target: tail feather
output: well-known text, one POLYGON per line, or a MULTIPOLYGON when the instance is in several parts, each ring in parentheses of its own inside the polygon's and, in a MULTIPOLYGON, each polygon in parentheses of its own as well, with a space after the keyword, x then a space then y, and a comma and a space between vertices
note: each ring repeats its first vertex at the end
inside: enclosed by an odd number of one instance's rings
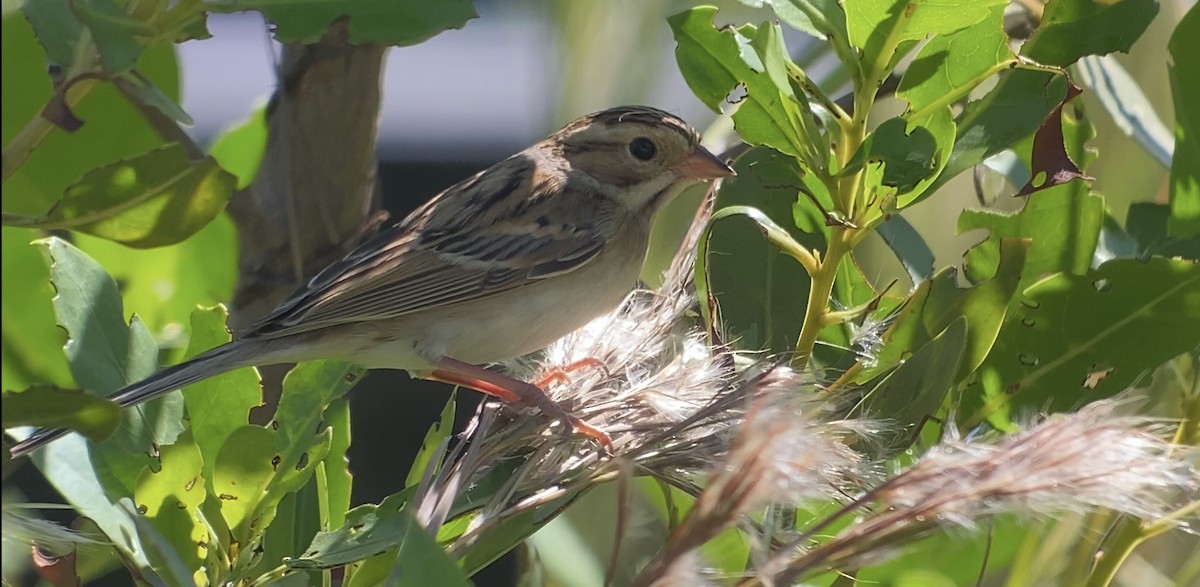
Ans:
MULTIPOLYGON (((156 398, 183 387, 240 367, 254 364, 258 354, 259 345, 240 342, 233 342, 213 349, 177 365, 164 369, 141 381, 128 385, 107 397, 124 409, 156 398)), ((69 433, 67 429, 42 428, 36 431, 29 437, 13 446, 11 452, 12 458, 20 458, 69 433)))

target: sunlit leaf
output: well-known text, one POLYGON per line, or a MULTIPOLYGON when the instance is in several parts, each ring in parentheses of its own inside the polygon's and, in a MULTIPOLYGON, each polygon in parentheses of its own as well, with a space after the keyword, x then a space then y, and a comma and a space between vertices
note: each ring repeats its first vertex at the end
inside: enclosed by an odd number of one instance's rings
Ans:
POLYGON ((847 26, 850 43, 861 50, 861 59, 864 71, 875 72, 878 79, 882 79, 908 47, 930 35, 951 33, 975 24, 987 18, 992 7, 1003 3, 999 0, 949 0, 937 1, 915 0, 857 0, 846 3, 847 26))
MULTIPOLYGON (((60 199, 69 185, 94 168, 113 164, 162 146, 164 141, 132 103, 109 84, 98 84, 72 111, 87 123, 76 132, 69 134, 59 129, 54 130, 4 184, 3 207, 5 212, 36 216, 42 215, 60 199)), ((46 72, 46 55, 35 40, 29 22, 17 15, 3 19, 3 33, 0 37, 4 64, 0 78, 5 89, 4 100, 0 103, 2 139, 6 146, 48 102, 54 92, 46 72)), ((177 102, 179 98, 178 68, 173 44, 160 44, 146 49, 139 60, 137 70, 171 99, 177 102)), ((43 2, 27 2, 25 6, 38 6, 43 2)))
POLYGON ((1152 258, 1147 261, 1118 258, 1085 275, 1055 274, 1026 289, 1016 310, 1007 319, 990 355, 980 368, 980 383, 972 392, 984 394, 986 406, 974 414, 971 422, 986 417, 996 426, 1009 427, 1009 414, 1021 408, 1062 411, 1119 393, 1155 365, 1200 346, 1200 266, 1188 261, 1152 258))
POLYGON ((1172 236, 1191 237, 1200 234, 1200 55, 1196 48, 1196 40, 1200 38, 1200 10, 1194 4, 1180 22, 1172 36, 1168 45, 1173 62, 1168 66, 1176 116, 1175 133, 1175 150, 1171 166, 1170 193, 1171 216, 1168 225, 1168 231, 1172 236))
POLYGON ((1003 6, 993 6, 988 17, 968 27, 951 34, 936 35, 923 46, 902 77, 896 94, 898 98, 909 101, 909 111, 919 111, 935 103, 947 104, 949 100, 961 99, 964 93, 985 80, 996 67, 1014 57, 1008 46, 1008 38, 1003 29, 1003 6))
POLYGON ((267 144, 267 128, 264 108, 256 108, 246 120, 223 131, 217 138, 210 149, 210 153, 222 168, 237 177, 237 189, 244 189, 251 185, 257 174, 267 144))
POLYGON ((190 236, 216 217, 224 208, 233 192, 235 178, 224 171, 210 157, 193 163, 182 146, 172 145, 135 158, 92 171, 67 189, 62 199, 42 218, 23 220, 22 225, 47 229, 64 229, 80 231, 135 247, 153 247, 174 244, 190 236))
MULTIPOLYGON (((208 556, 209 540, 207 529, 198 517, 199 508, 206 498, 206 481, 203 475, 201 454, 195 443, 191 442, 190 434, 186 433, 181 435, 176 443, 160 448, 160 467, 145 469, 139 477, 133 497, 139 511, 162 536, 172 552, 177 555, 184 568, 199 571, 208 556)), ((187 581, 193 580, 189 574, 185 574, 187 581)))
POLYGON ((62 330, 56 327, 51 299, 55 294, 49 280, 48 268, 37 247, 29 243, 42 236, 35 231, 7 227, 0 231, 2 263, 0 267, 0 308, 2 312, 3 335, 0 367, 3 391, 19 390, 38 384, 54 384, 60 387, 73 387, 74 383, 61 349, 66 338, 62 330))
POLYGON ((440 467, 448 441, 453 433, 453 429, 456 401, 453 392, 441 412, 439 420, 431 425, 414 460, 406 478, 405 487, 416 487, 423 476, 435 474, 440 467), (427 471, 431 466, 433 471, 427 471))
MULTIPOLYGON (((61 239, 51 238, 39 242, 50 261, 50 278, 58 293, 53 301, 58 323, 70 337, 64 348, 72 374, 78 385, 91 392, 106 394, 143 379, 157 370, 157 347, 143 324, 135 317, 128 326, 124 321, 121 300, 114 282, 98 264, 61 239)), ((132 468, 123 478, 130 488, 142 466, 147 465, 151 444, 168 445, 182 429, 182 400, 176 393, 127 410, 118 434, 102 445, 113 461, 120 461, 132 468)))
MULTIPOLYGON (((218 453, 235 430, 247 424, 250 410, 262 403, 262 398, 259 378, 252 368, 244 368, 225 373, 187 386, 182 391, 190 422, 191 435, 204 464, 203 477, 211 485, 218 453)), ((203 352, 229 342, 231 337, 226 327, 228 312, 223 306, 194 310, 191 319, 191 337, 185 357, 190 358, 203 352)))
POLYGON ((725 29, 718 30, 713 23, 716 7, 699 7, 668 18, 677 43, 676 58, 683 76, 696 95, 710 108, 718 112, 727 95, 739 85, 744 85, 747 95, 733 116, 736 128, 743 139, 752 145, 766 145, 787 154, 812 160, 816 157, 816 148, 805 135, 814 136, 814 123, 805 98, 796 95, 788 79, 787 67, 790 61, 783 46, 779 25, 766 24, 758 29, 747 26, 739 30, 725 29))
POLYGON ((999 262, 1001 238, 1012 237, 1033 239, 1019 288, 1023 289, 1047 274, 1057 272, 1085 273, 1089 269, 1104 220, 1104 200, 1075 185, 1077 181, 1044 190, 1028 198, 1021 210, 1015 214, 971 209, 963 211, 958 220, 958 230, 961 234, 974 229, 987 229, 989 238, 968 250, 965 256, 964 270, 969 279, 977 281, 994 272, 999 262))
POLYGON ((120 422, 121 412, 115 403, 75 390, 52 387, 35 387, 19 393, 4 392, 0 399, 3 429, 7 429, 19 426, 32 426, 69 429, 77 431, 94 440, 104 440, 113 434, 120 422))
POLYGON ((1158 3, 1154 0, 1119 0, 1107 2, 1098 2, 1094 0, 1056 0, 1047 4, 1037 31, 1022 49, 1022 54, 1042 64, 1066 66, 1085 55, 1103 55, 1117 51, 1128 52, 1134 41, 1140 37, 1158 13, 1158 3))

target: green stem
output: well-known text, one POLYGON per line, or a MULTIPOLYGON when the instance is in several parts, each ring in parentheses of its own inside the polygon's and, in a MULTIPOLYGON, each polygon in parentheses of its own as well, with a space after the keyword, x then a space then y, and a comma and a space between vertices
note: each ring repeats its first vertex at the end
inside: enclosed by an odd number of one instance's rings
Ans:
MULTIPOLYGON (((828 323, 830 301, 839 266, 843 258, 853 249, 858 229, 833 226, 830 230, 829 244, 824 258, 818 258, 816 270, 809 272, 812 280, 803 324, 795 346, 791 363, 794 368, 803 368, 807 365, 820 333, 828 323)), ((875 84, 869 84, 855 90, 854 112, 850 118, 837 118, 842 135, 835 152, 840 170, 844 169, 865 140, 867 119, 876 91, 875 84)), ((864 171, 859 170, 852 174, 838 179, 834 205, 837 211, 857 225, 858 203, 864 171)))
POLYGON ((793 353, 792 366, 799 369, 806 366, 814 348, 819 335, 826 325, 829 312, 829 305, 838 267, 842 259, 850 251, 848 234, 851 230, 834 226, 831 230, 830 244, 825 257, 820 260, 820 265, 817 271, 813 273, 804 322, 793 353))
POLYGON ((1097 562, 1090 575, 1086 587, 1106 587, 1110 585, 1117 572, 1129 555, 1145 538, 1143 534, 1141 520, 1128 518, 1119 522, 1107 547, 1102 550, 1097 558, 1097 562))
POLYGON ((0 181, 7 181, 12 175, 50 134, 56 126, 45 118, 39 112, 18 134, 3 150, 2 159, 2 173, 0 181))

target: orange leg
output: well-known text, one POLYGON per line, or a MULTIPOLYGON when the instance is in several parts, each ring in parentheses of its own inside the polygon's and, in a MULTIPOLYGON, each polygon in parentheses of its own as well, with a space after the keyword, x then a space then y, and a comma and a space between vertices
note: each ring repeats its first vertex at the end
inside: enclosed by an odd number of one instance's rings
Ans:
POLYGON ((544 414, 563 421, 578 432, 597 441, 607 452, 612 453, 612 442, 608 434, 567 413, 564 409, 548 397, 541 388, 533 384, 509 377, 482 367, 448 358, 444 358, 437 363, 438 369, 429 375, 429 379, 461 386, 493 396, 510 403, 522 402, 536 407, 544 414))
POLYGON ((585 367, 590 367, 602 372, 608 377, 609 373, 607 367, 603 362, 598 359, 588 357, 577 361, 564 366, 552 368, 544 375, 533 383, 539 388, 544 389, 555 383, 567 385, 571 382, 569 374, 585 367))

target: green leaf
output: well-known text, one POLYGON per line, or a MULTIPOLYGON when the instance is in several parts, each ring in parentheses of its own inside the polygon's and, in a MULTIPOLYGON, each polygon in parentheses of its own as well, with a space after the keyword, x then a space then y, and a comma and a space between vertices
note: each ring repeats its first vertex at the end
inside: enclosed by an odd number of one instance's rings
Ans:
MULTIPOLYGON (((262 396, 259 377, 251 367, 228 372, 185 387, 182 392, 190 423, 191 435, 204 464, 203 476, 211 485, 219 452, 233 432, 247 424, 250 410, 262 404, 262 396)), ((225 327, 229 312, 222 306, 193 311, 191 319, 191 337, 186 355, 188 359, 203 352, 229 342, 232 338, 225 327)))
POLYGON ((478 17, 470 0, 445 0, 432 3, 421 0, 395 0, 387 2, 372 0, 314 0, 303 2, 280 2, 276 0, 244 0, 229 6, 213 5, 212 9, 237 10, 259 10, 274 25, 276 39, 282 42, 316 42, 335 21, 346 17, 349 21, 349 39, 353 44, 376 43, 398 46, 406 46, 418 44, 448 29, 460 29, 471 19, 478 17))
POLYGON ((791 227, 799 178, 763 190, 764 182, 773 182, 776 174, 786 174, 786 167, 777 165, 778 154, 766 149, 759 148, 748 151, 732 164, 739 175, 723 183, 716 196, 716 215, 703 261, 709 287, 719 304, 722 325, 740 348, 791 354, 801 328, 810 280, 801 265, 764 236, 765 231, 773 240, 813 249, 821 247, 825 241, 821 234, 808 234, 791 227), (740 219, 719 219, 726 209, 736 209, 747 205, 757 211, 754 215, 741 214, 753 221, 748 223, 740 219))
POLYGON ((67 189, 62 198, 44 218, 23 220, 22 225, 51 229, 66 229, 84 232, 134 247, 145 248, 173 244, 186 239, 212 220, 223 210, 233 192, 235 178, 223 171, 211 157, 195 163, 191 162, 184 148, 178 145, 172 145, 129 160, 92 171, 67 189))
POLYGON ((38 249, 30 244, 40 234, 29 229, 4 228, 0 233, 2 262, 0 266, 0 311, 2 315, 3 336, 0 348, 0 375, 3 391, 22 389, 39 384, 51 384, 66 388, 75 386, 65 358, 61 351, 65 338, 64 333, 56 326, 51 302, 54 292, 49 281, 48 267, 38 249))
MULTIPOLYGON (((73 246, 57 237, 38 241, 50 261, 50 278, 58 293, 53 301, 58 324, 67 332, 69 339, 64 348, 72 374, 79 386, 96 393, 109 393, 145 378, 157 370, 157 347, 143 324, 135 317, 128 326, 124 323, 121 300, 114 282, 101 267, 73 246)), ((166 397, 126 410, 122 424, 114 439, 103 445, 113 458, 124 463, 138 462, 131 475, 125 475, 126 486, 131 487, 154 443, 160 446, 171 443, 182 429, 182 401, 176 393, 166 397)))
POLYGON ((456 395, 453 391, 441 413, 439 420, 431 425, 414 460, 406 478, 405 487, 416 487, 425 475, 429 466, 434 468, 428 473, 435 474, 440 469, 446 448, 453 431, 456 402, 456 395))
MULTIPOLYGON (((469 587, 473 585, 462 570, 443 548, 414 521, 406 526, 405 534, 401 539, 394 565, 386 581, 386 585, 398 587, 423 587, 433 585, 449 587, 469 587)), ((405 511, 401 514, 411 518, 411 514, 405 511)))
MULTIPOLYGON (((160 457, 161 467, 144 469, 138 480, 133 497, 138 509, 182 563, 182 567, 204 575, 201 570, 209 555, 209 534, 199 515, 200 508, 207 496, 201 453, 185 432, 176 443, 162 447, 160 457)), ((192 575, 184 574, 185 581, 181 585, 193 584, 192 575)))
POLYGON ((380 554, 399 545, 410 527, 416 525, 412 516, 406 509, 416 488, 411 488, 385 498, 379 505, 369 504, 356 507, 347 512, 344 525, 335 530, 318 533, 301 557, 285 561, 290 568, 303 570, 333 568, 380 554))
MULTIPOLYGON (((98 84, 72 111, 87 123, 72 134, 55 127, 40 146, 3 185, 3 211, 10 213, 40 216, 58 201, 68 186, 90 170, 136 156, 163 145, 164 141, 134 105, 110 84, 98 84)), ((46 72, 45 54, 38 44, 26 19, 16 15, 4 19, 0 42, 3 67, 0 71, 0 83, 5 89, 4 99, 0 104, 0 137, 6 146, 42 109, 55 93, 46 72)), ((173 44, 163 43, 145 49, 136 69, 173 101, 179 100, 178 68, 173 44)), ((39 2, 25 2, 25 8, 46 6, 53 13, 53 2, 39 2)))
POLYGON ((1041 64, 1063 66, 1070 65, 1084 55, 1102 55, 1118 51, 1127 52, 1153 20, 1159 10, 1157 0, 1120 0, 1109 2, 1099 2, 1092 0, 1055 0, 1048 3, 1038 29, 1022 49, 1022 54, 1041 64))
MULTIPOLYGON (((114 440, 93 445, 76 435, 68 435, 32 455, 32 459, 46 478, 81 514, 95 521, 125 558, 148 576, 154 575, 147 557, 148 542, 138 524, 123 510, 115 505, 120 499, 133 494, 141 472, 148 466, 158 464, 150 455, 152 443, 162 446, 174 441, 181 428, 182 407, 177 394, 126 411, 114 440)), ((148 332, 136 318, 128 327, 123 321, 121 303, 114 283, 97 264, 70 245, 56 237, 38 242, 50 260, 50 277, 57 291, 53 301, 58 323, 67 333, 69 340, 65 348, 70 368, 78 384, 93 391, 109 392, 148 376, 155 370, 157 350, 148 332)))
POLYGON ((334 401, 345 395, 357 382, 366 371, 360 367, 337 361, 313 361, 299 364, 284 379, 282 396, 272 425, 276 434, 275 446, 282 456, 282 465, 299 463, 303 453, 311 444, 313 435, 320 432, 325 409, 334 401))
POLYGON ((876 355, 873 365, 864 368, 853 380, 857 383, 864 383, 897 366, 961 316, 966 318, 968 327, 963 360, 954 378, 955 382, 963 380, 982 363, 992 347, 1012 299, 1018 291, 1017 287, 1029 248, 1028 240, 1002 239, 1000 246, 1000 262, 993 275, 971 287, 959 288, 957 271, 950 267, 938 272, 931 281, 921 282, 883 335, 883 344, 876 355))
POLYGON ((997 71, 998 67, 1014 59, 1003 26, 1004 6, 991 7, 988 17, 955 33, 935 36, 924 45, 902 77, 896 93, 898 98, 909 101, 909 111, 920 111, 933 104, 948 105, 958 100, 997 71))
POLYGON ((51 63, 65 70, 71 68, 80 52, 78 47, 85 28, 71 9, 71 0, 45 0, 40 2, 27 2, 22 4, 21 9, 25 19, 36 33, 38 41, 45 50, 45 55, 51 63))
POLYGON ((1022 408, 1062 411, 1119 393, 1145 373, 1174 356, 1196 349, 1200 342, 1200 266, 1188 261, 1154 258, 1144 261, 1118 258, 1085 275, 1055 274, 1026 289, 1017 310, 1007 319, 990 355, 979 369, 980 381, 974 392, 984 394, 986 404, 972 421, 987 417, 995 426, 1009 427, 1009 414, 1022 408))
POLYGON ((964 271, 969 279, 977 281, 994 272, 998 262, 1001 239, 1009 237, 1033 239, 1021 281, 1021 291, 1048 273, 1063 272, 1082 274, 1089 269, 1105 216, 1103 198, 1088 192, 1082 181, 1076 180, 1040 192, 1028 198, 1020 211, 1014 214, 993 211, 969 209, 963 211, 958 220, 958 233, 964 233, 976 229, 986 229, 989 233, 987 240, 968 250, 965 256, 964 271))
MULTIPOLYGON (((262 501, 267 498, 268 486, 282 464, 273 460, 277 458, 272 431, 258 426, 244 425, 232 431, 218 454, 214 469, 213 487, 221 505, 221 514, 232 533, 232 542, 241 545, 243 550, 255 543, 250 538, 256 534, 251 526, 258 526, 261 521, 255 521, 262 501)), ((273 505, 277 505, 283 493, 272 497, 273 505)), ((288 469, 282 469, 283 474, 288 473, 288 469)), ((260 520, 267 523, 271 520, 260 520)))
POLYGON ((885 440, 887 449, 882 458, 890 458, 905 450, 917 439, 921 426, 937 413, 946 396, 956 381, 966 349, 968 334, 968 320, 963 316, 958 316, 942 331, 918 349, 897 368, 877 383, 857 407, 855 413, 886 420, 895 426, 893 437, 885 440))
POLYGON ((892 68, 898 58, 907 52, 903 47, 910 47, 913 42, 924 40, 927 36, 948 34, 973 25, 987 18, 992 7, 1004 3, 999 0, 856 0, 846 3, 847 28, 851 45, 860 49, 863 69, 873 79, 883 79, 892 68))
MULTIPOLYGON (((889 119, 869 134, 858 152, 847 167, 848 172, 858 167, 855 160, 867 165, 883 164, 882 175, 879 181, 882 186, 895 189, 895 206, 902 208, 922 200, 921 196, 932 194, 927 189, 946 165, 952 150, 955 132, 955 125, 949 106, 927 110, 920 120, 901 117, 889 119)), ((892 207, 886 202, 877 204, 882 212, 892 207)))
POLYGON ((1200 11, 1194 4, 1179 23, 1168 44, 1173 63, 1168 66, 1176 116, 1174 156, 1171 163, 1170 190, 1171 217, 1168 223, 1169 235, 1189 237, 1200 234, 1200 56, 1196 50, 1196 39, 1200 39, 1200 11))
POLYGON ((221 214, 194 235, 175 245, 150 249, 132 249, 112 241, 80 234, 75 239, 76 245, 102 265, 121 286, 121 293, 128 311, 136 311, 164 346, 171 343, 182 345, 192 313, 197 306, 211 306, 231 299, 237 277, 238 242, 236 230, 228 215, 221 214))
POLYGON ((1200 239, 1194 236, 1190 238, 1176 238, 1169 235, 1169 224, 1171 217, 1171 211, 1168 205, 1146 202, 1139 202, 1130 205, 1126 223, 1127 233, 1136 243, 1136 252, 1123 256, 1144 258, 1154 255, 1166 257, 1179 257, 1194 261, 1200 261, 1200 239))
POLYGON ((1000 77, 996 87, 979 100, 968 103, 956 122, 956 135, 953 149, 943 170, 927 191, 932 193, 960 173, 975 166, 985 159, 1010 147, 1039 128, 1048 113, 1058 106, 1066 96, 1067 84, 1065 76, 1039 71, 1019 68, 1008 71, 1000 77))
POLYGON ((210 154, 223 169, 237 177, 237 190, 245 189, 251 185, 261 164, 267 141, 267 128, 264 107, 255 109, 246 120, 223 131, 217 138, 210 149, 210 154))
POLYGON ((736 129, 744 140, 753 145, 768 145, 781 152, 812 161, 816 160, 817 146, 809 137, 815 137, 815 122, 805 100, 797 96, 789 81, 787 69, 790 64, 778 25, 768 23, 757 29, 747 26, 738 31, 714 28, 713 19, 717 9, 712 7, 699 7, 668 18, 677 44, 676 57, 680 70, 691 89, 708 106, 718 113, 726 96, 740 84, 745 86, 747 95, 733 116, 736 129))
MULTIPOLYGON (((221 512, 233 532, 234 540, 241 545, 257 544, 264 532, 280 532, 271 527, 281 501, 288 495, 301 489, 311 479, 313 472, 331 451, 333 434, 323 416, 327 407, 345 394, 362 375, 363 369, 335 361, 313 361, 298 365, 284 379, 282 395, 270 430, 250 425, 236 429, 230 434, 218 454, 214 474, 214 490, 222 497, 221 512)), ((254 563, 252 551, 245 549, 237 564, 241 569, 254 563)))
POLYGON ((119 426, 121 415, 120 409, 115 403, 75 390, 52 387, 35 387, 19 393, 4 392, 0 399, 3 429, 7 429, 19 426, 34 426, 56 428, 66 428, 77 431, 94 440, 103 440, 111 436, 119 426))
POLYGON ((347 456, 347 452, 351 444, 351 415, 348 398, 344 397, 333 401, 325 412, 324 421, 330 425, 333 435, 330 451, 322 464, 326 482, 325 497, 328 516, 321 529, 326 530, 342 526, 345 521, 345 513, 350 509, 352 492, 352 477, 347 456))
POLYGON ((100 54, 105 70, 111 73, 120 73, 133 69, 143 49, 136 35, 144 32, 142 23, 126 15, 124 8, 117 5, 116 0, 71 0, 67 5, 89 30, 91 38, 100 54))
POLYGON ((823 40, 831 37, 844 39, 846 35, 846 19, 845 12, 840 3, 835 0, 738 0, 743 4, 754 7, 769 6, 784 24, 823 40))

